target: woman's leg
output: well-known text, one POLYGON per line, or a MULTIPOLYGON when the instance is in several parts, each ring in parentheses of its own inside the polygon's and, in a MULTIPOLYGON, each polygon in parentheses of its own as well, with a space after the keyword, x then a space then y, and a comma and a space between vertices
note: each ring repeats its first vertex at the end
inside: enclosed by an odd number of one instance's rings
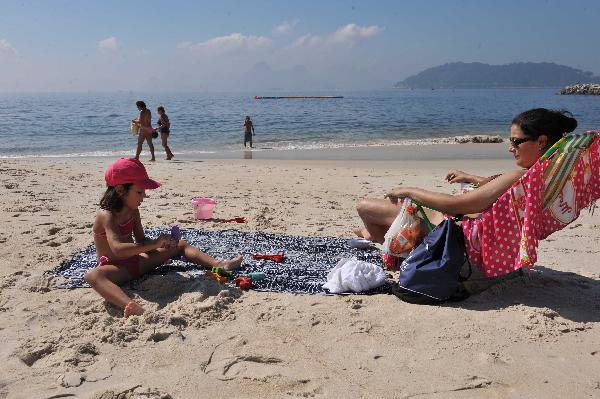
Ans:
POLYGON ((145 139, 145 133, 143 133, 141 129, 140 129, 138 133, 138 139, 137 143, 136 154, 135 159, 139 160, 139 157, 142 151, 142 146, 145 139))
POLYGON ((166 160, 167 159, 168 160, 172 159, 174 155, 173 154, 170 149, 167 142, 168 142, 168 133, 161 133, 161 142, 167 156, 166 160))
POLYGON ((379 243, 383 243, 385 234, 401 208, 402 203, 400 200, 397 205, 386 199, 367 198, 359 202, 357 206, 357 211, 364 224, 363 228, 354 229, 355 234, 371 241, 379 243))
POLYGON ((151 160, 149 161, 155 161, 155 157, 154 148, 152 140, 152 132, 149 132, 145 133, 146 137, 146 141, 148 144, 150 150, 151 156, 151 160))
MULTIPOLYGON (((364 224, 364 228, 357 228, 353 230, 357 235, 378 243, 383 243, 385 234, 395 219, 402 205, 402 200, 395 204, 386 199, 373 199, 369 198, 361 201, 357 206, 357 211, 364 224)), ((426 213, 431 222, 434 226, 440 223, 443 219, 443 215, 439 211, 430 210, 425 208, 426 213)), ((427 231, 425 224, 421 227, 427 231)))

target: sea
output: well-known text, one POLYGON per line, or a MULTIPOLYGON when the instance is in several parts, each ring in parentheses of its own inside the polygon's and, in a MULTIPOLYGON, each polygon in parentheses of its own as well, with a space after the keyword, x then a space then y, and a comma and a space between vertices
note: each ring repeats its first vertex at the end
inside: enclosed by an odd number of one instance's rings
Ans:
MULTIPOLYGON (((164 106, 171 122, 170 147, 175 154, 195 158, 218 154, 238 153, 242 150, 244 133, 243 124, 245 116, 250 116, 255 126, 254 151, 282 152, 338 148, 383 147, 398 145, 425 145, 448 141, 457 136, 472 135, 508 135, 512 118, 522 111, 536 107, 568 110, 577 118, 581 130, 600 128, 600 96, 575 96, 557 95, 558 88, 519 88, 515 89, 477 89, 417 90, 393 89, 353 92, 309 92, 189 93, 92 92, 82 93, 0 93, 0 158, 51 157, 127 156, 135 153, 136 139, 129 131, 129 122, 139 114, 134 102, 144 100, 152 113, 153 126, 157 126, 156 106, 164 106), (332 96, 344 96, 332 99, 255 99, 254 96, 332 96)), ((159 139, 154 141, 158 158, 163 156, 159 139)))

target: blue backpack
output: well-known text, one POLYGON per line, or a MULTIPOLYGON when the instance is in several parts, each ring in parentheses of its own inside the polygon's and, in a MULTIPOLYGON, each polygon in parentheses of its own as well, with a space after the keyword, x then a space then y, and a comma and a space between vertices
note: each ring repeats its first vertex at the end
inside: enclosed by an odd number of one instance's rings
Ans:
POLYGON ((471 276, 471 267, 470 262, 468 276, 464 277, 460 275, 461 268, 468 260, 465 253, 464 235, 460 226, 453 219, 446 219, 435 227, 402 263, 400 267, 399 290, 397 294, 402 300, 413 303, 435 304, 450 300, 455 301, 465 299, 468 295, 460 283, 471 276))

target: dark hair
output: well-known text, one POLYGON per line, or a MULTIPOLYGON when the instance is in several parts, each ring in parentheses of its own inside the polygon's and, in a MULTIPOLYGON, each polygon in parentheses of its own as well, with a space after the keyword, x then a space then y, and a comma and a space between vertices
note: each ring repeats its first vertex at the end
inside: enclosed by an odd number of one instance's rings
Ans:
POLYGON ((165 112, 165 110, 163 106, 159 106, 158 108, 157 106, 157 111, 160 112, 165 112))
POLYGON ((547 146, 550 146, 562 138, 565 133, 569 133, 575 130, 577 126, 577 122, 571 113, 565 110, 551 110, 543 108, 536 108, 524 112, 518 115, 512 120, 512 124, 518 126, 526 136, 537 139, 540 135, 545 135, 549 138, 547 146))
POLYGON ((146 105, 144 101, 138 100, 140 101, 136 101, 136 106, 137 106, 144 109, 146 108, 146 105))
MULTIPOLYGON (((123 207, 124 205, 121 194, 120 196, 118 192, 117 193, 116 186, 112 186, 107 188, 100 201, 100 208, 114 212, 119 212, 123 207)), ((134 183, 125 183, 127 184, 122 184, 125 194, 130 190, 134 183)))

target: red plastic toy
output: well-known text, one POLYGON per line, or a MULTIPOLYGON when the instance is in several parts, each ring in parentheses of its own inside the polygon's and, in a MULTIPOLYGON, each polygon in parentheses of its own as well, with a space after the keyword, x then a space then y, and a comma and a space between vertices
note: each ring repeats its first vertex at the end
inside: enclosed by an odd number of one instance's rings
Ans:
POLYGON ((277 263, 281 263, 284 259, 285 255, 284 251, 281 251, 274 255, 259 254, 255 254, 251 257, 256 260, 257 259, 262 259, 271 260, 277 263))
POLYGON ((235 283, 240 289, 245 290, 249 289, 252 285, 252 281, 251 277, 238 277, 235 279, 235 283))
POLYGON ((247 221, 245 217, 238 217, 234 218, 228 219, 223 219, 219 222, 224 223, 232 222, 239 223, 246 223, 247 221))

